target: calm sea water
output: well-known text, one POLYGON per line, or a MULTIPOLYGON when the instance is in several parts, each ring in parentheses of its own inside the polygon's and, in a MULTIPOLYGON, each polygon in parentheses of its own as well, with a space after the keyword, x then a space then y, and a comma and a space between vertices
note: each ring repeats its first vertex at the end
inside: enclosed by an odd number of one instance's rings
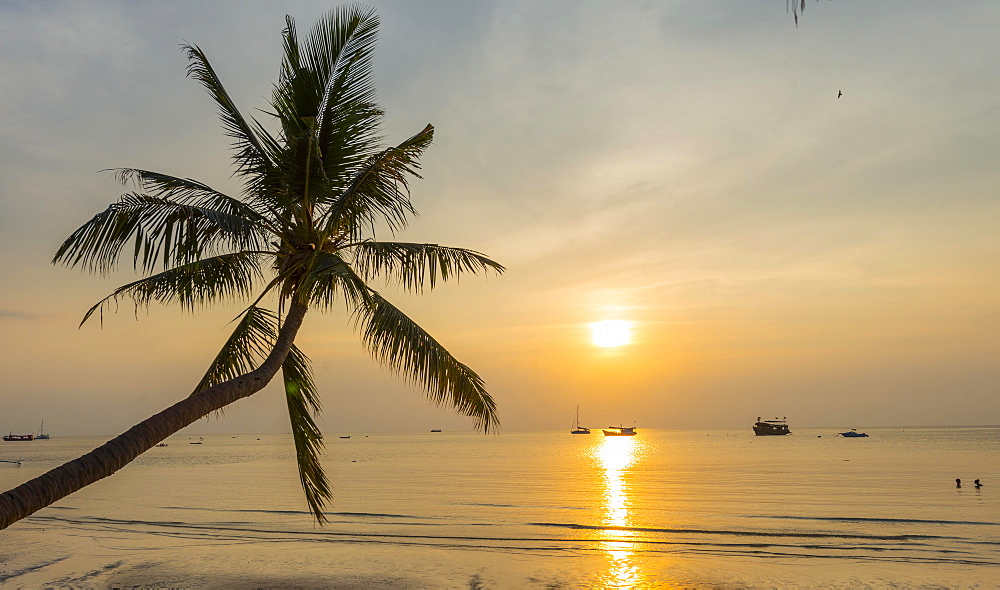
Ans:
MULTIPOLYGON (((470 433, 328 434, 325 462, 337 494, 326 527, 315 526, 304 506, 289 435, 174 437, 116 474, 0 533, 0 585, 15 587, 66 586, 127 587, 561 588, 646 587, 1000 587, 1000 428, 868 428, 869 438, 843 439, 832 429, 794 428, 792 437, 755 437, 750 429, 689 431, 641 430, 637 437, 576 436, 565 433, 505 433, 496 437, 470 433)), ((0 485, 7 489, 102 443, 102 438, 54 438, 49 441, 0 444, 0 459, 22 459, 22 467, 0 463, 0 485)))

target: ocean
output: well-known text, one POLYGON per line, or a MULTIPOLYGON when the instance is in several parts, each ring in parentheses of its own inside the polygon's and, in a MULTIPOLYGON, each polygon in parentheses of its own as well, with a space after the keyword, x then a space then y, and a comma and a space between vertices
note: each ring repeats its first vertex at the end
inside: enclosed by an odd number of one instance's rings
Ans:
MULTIPOLYGON (((658 430, 641 428, 635 437, 536 432, 487 435, 464 432, 382 434, 327 433, 324 463, 335 491, 327 526, 316 526, 306 508, 294 464, 294 449, 289 435, 176 435, 115 474, 0 532, 0 587, 190 588, 882 588, 1000 588, 1000 428, 866 428, 869 438, 842 439, 833 428, 795 428, 791 436, 757 437, 749 430, 658 430)), ((52 440, 0 444, 0 460, 21 459, 21 467, 0 462, 0 484, 6 490, 104 442, 104 437, 61 438, 54 434, 52 440)))

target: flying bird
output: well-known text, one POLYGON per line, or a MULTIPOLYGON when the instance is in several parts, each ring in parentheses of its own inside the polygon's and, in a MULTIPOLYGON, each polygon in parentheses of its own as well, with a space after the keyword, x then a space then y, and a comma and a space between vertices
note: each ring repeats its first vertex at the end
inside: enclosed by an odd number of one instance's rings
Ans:
POLYGON ((837 98, 839 99, 842 95, 842 91, 838 91, 838 93, 837 98))

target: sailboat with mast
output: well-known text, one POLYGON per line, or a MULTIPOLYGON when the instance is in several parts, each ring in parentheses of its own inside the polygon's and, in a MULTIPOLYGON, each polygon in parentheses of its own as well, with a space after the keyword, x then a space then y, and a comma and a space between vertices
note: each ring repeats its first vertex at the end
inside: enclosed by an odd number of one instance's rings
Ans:
POLYGON ((45 433, 43 428, 44 426, 44 420, 42 420, 38 433, 34 438, 36 440, 46 440, 50 439, 49 434, 45 433))
POLYGON ((571 434, 591 434, 590 428, 585 427, 581 427, 579 419, 579 404, 576 410, 575 427, 571 430, 571 434))

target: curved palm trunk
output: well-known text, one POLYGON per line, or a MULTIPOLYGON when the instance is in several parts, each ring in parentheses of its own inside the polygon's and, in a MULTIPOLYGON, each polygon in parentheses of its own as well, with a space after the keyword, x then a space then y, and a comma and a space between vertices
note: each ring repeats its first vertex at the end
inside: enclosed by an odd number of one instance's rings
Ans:
POLYGON ((188 397, 138 424, 94 450, 0 495, 0 529, 4 529, 13 523, 96 481, 109 476, 167 437, 203 417, 262 389, 280 369, 289 351, 307 310, 305 305, 293 301, 278 335, 274 348, 262 364, 256 370, 188 397))

